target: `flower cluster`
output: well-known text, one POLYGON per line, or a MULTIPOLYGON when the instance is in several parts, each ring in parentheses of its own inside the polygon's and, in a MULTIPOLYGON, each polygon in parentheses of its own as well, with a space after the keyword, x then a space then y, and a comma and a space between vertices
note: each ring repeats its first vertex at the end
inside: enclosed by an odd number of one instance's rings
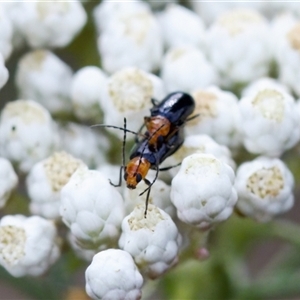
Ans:
MULTIPOLYGON (((77 256, 90 264, 85 273, 87 294, 94 299, 141 299, 143 286, 150 279, 157 279, 181 262, 181 255, 185 250, 199 260, 210 257, 207 236, 235 213, 259 222, 268 222, 292 208, 294 203, 294 176, 282 157, 286 151, 296 148, 300 140, 300 95, 300 9, 292 9, 291 4, 275 3, 269 7, 259 1, 241 4, 224 2, 211 4, 191 0, 190 10, 172 1, 159 5, 153 1, 132 1, 128 2, 104 0, 93 8, 92 19, 96 35, 95 46, 101 65, 80 65, 75 72, 56 48, 66 48, 84 28, 88 16, 84 4, 77 0, 70 2, 42 2, 0 3, 0 97, 6 101, 0 111, 0 207, 4 209, 12 195, 26 193, 30 217, 19 214, 3 216, 0 221, 0 263, 13 277, 43 275, 59 258, 62 244, 67 243, 77 256), (179 133, 185 135, 180 147, 159 166, 153 162, 145 180, 138 183, 136 189, 128 189, 122 181, 127 161, 121 161, 126 141, 138 144, 145 138, 145 126, 151 109, 169 93, 176 91, 188 92, 195 100, 195 108, 192 114, 161 143, 166 143, 179 133), (14 84, 18 97, 10 102, 1 92, 14 84), (15 70, 9 68, 12 55, 17 54, 22 53, 17 61, 15 70), (202 239, 195 241, 193 232, 204 234, 202 239), (166 168, 168 172, 159 172, 158 168, 166 168), (283 10, 290 12, 277 16, 283 10)), ((138 160, 140 166, 147 143, 138 160)), ((154 158, 159 157, 154 146, 154 158)))

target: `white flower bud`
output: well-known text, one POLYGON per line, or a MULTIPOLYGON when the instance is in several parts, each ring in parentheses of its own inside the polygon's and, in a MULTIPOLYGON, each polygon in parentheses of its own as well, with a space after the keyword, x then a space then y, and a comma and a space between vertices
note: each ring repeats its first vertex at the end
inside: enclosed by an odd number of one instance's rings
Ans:
POLYGON ((278 88, 274 85, 273 87, 266 87, 264 90, 261 86, 255 91, 252 89, 251 93, 242 98, 239 104, 242 120, 240 124, 241 130, 243 133, 244 145, 249 152, 263 154, 271 156, 279 156, 286 150, 291 148, 299 141, 300 135, 299 117, 295 108, 295 102, 291 95, 285 92, 282 88, 278 88))
POLYGON ((0 89, 5 85, 9 77, 9 74, 7 69, 4 63, 4 60, 2 55, 0 52, 0 89))
POLYGON ((104 135, 97 131, 97 129, 86 126, 79 124, 70 122, 60 127, 61 145, 62 149, 71 154, 75 157, 80 159, 87 164, 90 168, 94 168, 107 160, 106 152, 109 148, 110 144, 108 140, 104 135))
MULTIPOLYGON (((108 79, 105 95, 101 99, 101 106, 104 112, 104 123, 107 124, 123 127, 124 123, 124 117, 127 117, 127 128, 133 130, 139 130, 139 129, 143 123, 143 117, 149 114, 149 110, 152 106, 151 101, 151 97, 160 100, 165 96, 165 92, 163 84, 160 78, 152 74, 148 73, 136 68, 126 68, 117 72, 108 79)), ((123 131, 113 129, 111 132, 117 135, 121 138, 123 138, 123 131)), ((132 138, 132 134, 127 134, 128 138, 132 138)))
POLYGON ((120 225, 124 216, 124 206, 122 197, 119 193, 99 171, 85 169, 80 167, 73 175, 61 191, 61 200, 60 213, 65 224, 70 228, 71 232, 77 240, 85 249, 104 249, 115 243, 119 236, 120 225))
MULTIPOLYGON (((157 70, 161 61, 163 52, 163 41, 161 35, 161 30, 156 19, 150 11, 144 10, 131 11, 129 10, 120 10, 116 13, 110 15, 110 21, 102 29, 102 31, 98 39, 98 46, 102 61, 103 69, 109 73, 115 72, 127 66, 134 66, 149 72, 157 70)), ((109 1, 107 5, 111 4, 109 1)))
POLYGON ((279 18, 274 22, 273 27, 273 40, 274 45, 272 45, 275 53, 275 58, 278 65, 279 75, 279 80, 284 84, 294 91, 300 97, 300 89, 299 85, 300 75, 300 56, 299 52, 300 48, 299 44, 298 39, 300 32, 300 21, 288 15, 284 15, 284 17, 279 18))
POLYGON ((178 46, 191 45, 197 47, 201 47, 204 45, 205 31, 203 22, 200 17, 193 12, 180 5, 175 4, 171 3, 173 4, 168 4, 164 11, 158 14, 158 20, 160 25, 162 29, 163 37, 167 48, 178 46))
POLYGON ((2 218, 0 222, 0 263, 9 273, 15 277, 19 277, 27 275, 38 276, 46 272, 51 265, 57 260, 60 254, 60 251, 56 241, 57 237, 56 229, 53 223, 38 216, 27 217, 20 215, 11 216, 10 214, 2 218))
POLYGON ((238 195, 237 209, 243 214, 261 222, 269 221, 275 216, 285 212, 291 208, 294 202, 293 189, 294 181, 293 176, 289 170, 281 160, 264 157, 260 157, 252 161, 241 164, 237 171, 235 185, 238 195))
POLYGON ((74 37, 83 27, 87 19, 85 11, 79 1, 75 0, 71 2, 46 2, 42 1, 32 2, 24 1, 18 4, 21 6, 23 14, 19 10, 19 18, 16 22, 19 29, 29 45, 34 48, 51 47, 63 47, 69 44, 74 37))
POLYGON ((18 179, 17 175, 14 170, 12 165, 11 165, 10 161, 4 158, 0 157, 0 208, 4 207, 11 194, 12 190, 16 187, 18 183, 18 179))
MULTIPOLYGON (((157 179, 154 184, 151 188, 151 190, 148 201, 149 201, 149 204, 153 204, 163 210, 172 217, 175 217, 176 213, 173 205, 170 200, 170 192, 171 188, 163 180, 157 179)), ((137 185, 136 189, 127 189, 129 188, 124 189, 124 196, 126 212, 129 214, 138 204, 145 204, 147 196, 147 192, 140 196, 138 195, 146 190, 144 189, 148 188, 148 187, 143 181, 137 185)), ((151 183, 154 178, 154 174, 148 175, 147 178, 151 183)))
POLYGON ((35 163, 47 157, 57 148, 58 140, 58 134, 48 111, 36 102, 29 100, 16 100, 18 101, 8 102, 1 112, 0 121, 0 154, 18 165, 19 169, 23 172, 28 172, 33 165, 35 163))
POLYGON ((224 91, 215 86, 211 86, 203 89, 197 89, 192 92, 192 95, 195 101, 196 106, 193 114, 198 114, 200 116, 186 123, 187 134, 197 134, 201 133, 209 135, 217 142, 223 145, 225 145, 231 148, 238 148, 242 142, 242 136, 239 128, 241 120, 237 97, 232 92, 224 91))
POLYGON ((143 280, 143 278, 139 272, 130 254, 125 251, 117 249, 109 249, 100 252, 94 256, 93 260, 87 269, 85 274, 86 280, 86 291, 89 296, 94 299, 103 299, 110 300, 108 299, 121 300, 125 299, 130 300, 137 300, 141 299, 143 280))
POLYGON ((6 13, 5 9, 6 8, 2 6, 2 3, 0 3, 0 54, 2 54, 4 59, 8 59, 12 51, 12 40, 13 28, 10 20, 6 13))
POLYGON ((75 73, 72 80, 71 87, 71 99, 75 116, 79 119, 85 121, 89 121, 93 120, 98 121, 101 117, 102 113, 99 104, 100 98, 104 88, 105 88, 107 75, 106 77, 105 73, 101 69, 95 66, 88 66, 82 68, 75 73))
POLYGON ((177 209, 177 214, 180 220, 188 224, 190 224, 202 229, 209 229, 214 225, 229 218, 237 201, 237 194, 234 186, 234 173, 231 167, 221 161, 212 155, 208 154, 196 153, 185 158, 177 175, 173 178, 171 188, 171 200, 177 209))
MULTIPOLYGON (((184 158, 194 153, 202 153, 211 154, 218 158, 221 161, 229 165, 230 165, 234 170, 236 166, 234 160, 232 159, 230 150, 225 146, 219 144, 214 141, 210 136, 204 134, 200 135, 191 135, 186 137, 183 144, 173 155, 169 157, 163 162, 162 167, 174 166, 182 162, 184 158)), ((173 178, 178 172, 181 166, 178 166, 169 170, 169 171, 173 178)))
POLYGON ((208 61, 200 50, 191 46, 177 46, 169 49, 164 58, 161 72, 161 76, 166 86, 168 92, 179 90, 190 92, 196 88, 205 87, 211 84, 216 84, 218 80, 216 71, 213 65, 208 61))
POLYGON ((28 194, 30 198, 30 210, 32 214, 36 214, 46 218, 53 219, 57 218, 61 215, 59 214, 60 200, 60 192, 63 187, 69 180, 72 175, 79 167, 84 165, 82 161, 76 159, 66 152, 57 152, 44 160, 39 162, 32 167, 26 179, 26 183, 28 194))
POLYGON ((70 96, 70 87, 72 75, 72 69, 51 52, 46 50, 36 50, 25 55, 19 60, 16 76, 16 84, 19 90, 19 95, 25 99, 32 99, 42 104, 52 113, 54 113, 70 111, 71 107, 70 96))
POLYGON ((144 216, 144 205, 138 205, 131 214, 124 218, 122 225, 122 234, 119 241, 119 247, 132 255, 136 263, 145 275, 153 279, 159 277, 177 262, 179 248, 181 244, 181 237, 175 224, 169 215, 154 205, 151 204, 148 206, 147 217, 144 216))
POLYGON ((220 16, 216 22, 212 25, 207 34, 207 39, 208 55, 212 63, 218 71, 221 77, 221 84, 226 87, 229 87, 236 84, 245 84, 261 76, 265 76, 268 72, 271 56, 269 48, 269 28, 264 17, 257 12, 245 9, 243 10, 232 10, 220 16))

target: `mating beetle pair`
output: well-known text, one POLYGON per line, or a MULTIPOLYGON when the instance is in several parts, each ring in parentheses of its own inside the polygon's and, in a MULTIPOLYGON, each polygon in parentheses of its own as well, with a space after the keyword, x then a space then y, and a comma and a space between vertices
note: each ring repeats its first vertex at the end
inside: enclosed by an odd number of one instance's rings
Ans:
POLYGON ((124 119, 124 128, 108 125, 102 125, 100 126, 120 129, 124 131, 123 148, 122 154, 123 156, 123 163, 120 169, 119 184, 111 184, 115 186, 120 186, 122 179, 122 171, 124 168, 124 177, 127 187, 131 189, 135 189, 138 183, 143 180, 149 186, 140 195, 144 194, 147 190, 145 213, 145 218, 147 213, 148 201, 151 187, 157 179, 159 171, 167 170, 175 166, 160 169, 159 166, 164 160, 178 150, 184 141, 184 126, 186 122, 197 116, 187 118, 193 113, 195 106, 194 99, 188 94, 181 92, 174 92, 169 94, 160 102, 152 100, 153 107, 150 109, 151 117, 144 117, 144 123, 138 133, 131 131, 126 128, 126 119, 124 119), (130 160, 125 166, 125 152, 126 132, 128 132, 136 134, 136 143, 131 152, 130 156, 130 160), (155 179, 151 182, 145 178, 150 168, 156 170, 155 179), (147 131, 142 135, 142 139, 139 140, 140 133, 145 126, 147 131))

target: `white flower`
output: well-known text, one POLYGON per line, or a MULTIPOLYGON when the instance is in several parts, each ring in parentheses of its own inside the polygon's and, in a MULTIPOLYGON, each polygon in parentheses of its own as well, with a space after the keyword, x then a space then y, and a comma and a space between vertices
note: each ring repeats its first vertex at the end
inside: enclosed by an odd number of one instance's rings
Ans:
POLYGON ((220 16, 207 32, 207 41, 208 55, 212 63, 216 68, 220 75, 222 85, 226 87, 239 84, 245 84, 259 77, 264 76, 268 73, 271 54, 269 47, 269 37, 270 31, 267 23, 263 16, 253 10, 232 10, 220 16))
POLYGON ((4 158, 0 157, 0 208, 4 207, 11 194, 12 190, 16 187, 18 183, 18 179, 17 174, 16 174, 10 161, 4 158))
POLYGON ((205 31, 203 22, 199 16, 193 12, 180 5, 175 4, 171 3, 173 4, 168 4, 164 11, 158 14, 158 20, 160 25, 162 29, 163 37, 167 48, 178 46, 188 45, 192 45, 197 47, 201 47, 204 45, 205 31))
POLYGON ((23 172, 28 172, 33 165, 35 163, 47 157, 57 148, 58 140, 58 135, 56 129, 53 124, 53 121, 49 112, 36 102, 29 100, 16 100, 18 101, 8 102, 1 112, 0 121, 0 154, 18 165, 19 169, 23 172))
POLYGON ((5 66, 3 57, 1 53, 0 54, 0 89, 5 85, 9 77, 9 74, 7 68, 5 66))
POLYGON ((213 65, 208 61, 200 50, 191 46, 177 46, 169 49, 166 54, 162 63, 161 76, 166 86, 167 92, 172 92, 179 90, 190 92, 195 89, 217 83, 218 79, 216 71, 213 65))
MULTIPOLYGON (((136 68, 126 68, 117 72, 108 79, 105 95, 101 99, 101 106, 104 112, 104 123, 107 124, 123 127, 124 123, 124 117, 127 117, 127 127, 131 130, 138 131, 143 123, 143 117, 149 114, 149 109, 152 107, 151 98, 159 100, 165 96, 165 92, 163 84, 160 78, 152 74, 148 73, 136 68)), ((123 132, 119 130, 114 129, 110 131, 123 139, 123 132)), ((135 136, 128 134, 128 139, 135 136)))
POLYGON ((26 54, 26 55, 21 58, 18 64, 16 76, 16 84, 19 90, 20 97, 26 99, 32 99, 42 104, 52 113, 54 113, 70 111, 71 107, 70 94, 70 87, 72 75, 72 72, 69 66, 67 65, 51 52, 46 50, 37 50, 26 54))
POLYGON ((9 18, 6 13, 5 9, 6 8, 2 6, 2 3, 0 3, 0 55, 1 53, 4 59, 8 59, 12 51, 12 41, 13 27, 9 18))
POLYGON ((144 216, 144 205, 138 205, 131 214, 124 218, 122 225, 122 234, 119 240, 119 247, 132 255, 136 263, 145 275, 153 279, 159 277, 177 262, 179 248, 181 244, 181 237, 175 224, 169 215, 154 205, 150 204, 148 207, 147 217, 144 216))
POLYGON ((118 300, 137 300, 141 299, 143 280, 143 278, 139 272, 130 254, 125 251, 117 249, 111 249, 102 251, 95 255, 92 262, 86 270, 85 276, 86 278, 86 291, 89 296, 94 299, 100 299, 107 300, 111 299, 118 300))
POLYGON ((242 142, 242 136, 239 128, 241 120, 237 97, 232 92, 224 91, 215 86, 209 86, 211 87, 193 90, 192 95, 196 104, 194 114, 198 114, 200 116, 186 123, 187 134, 197 134, 201 133, 209 135, 217 142, 232 148, 238 148, 242 142))
POLYGON ((260 157, 252 161, 241 164, 237 171, 235 185, 238 195, 237 209, 243 214, 261 222, 269 221, 275 216, 285 212, 293 206, 294 200, 293 191, 292 193, 294 182, 293 175, 281 160, 264 157, 260 157))
POLYGON ((15 277, 19 277, 27 275, 38 276, 46 272, 49 268, 58 258, 60 254, 60 251, 57 244, 57 234, 56 229, 53 223, 38 216, 27 217, 20 215, 7 215, 2 218, 0 222, 0 263, 9 273, 15 277))
POLYGON ((100 98, 103 90, 105 86, 107 77, 103 71, 99 68, 95 66, 86 66, 77 71, 74 75, 72 80, 71 87, 71 99, 74 112, 75 116, 79 119, 89 121, 94 120, 96 121, 100 119, 102 114, 99 105, 100 98))
POLYGON ((298 39, 300 32, 300 21, 289 16, 289 15, 283 17, 274 22, 273 27, 273 36, 274 45, 272 45, 274 49, 276 62, 277 62, 279 71, 279 80, 290 88, 300 97, 300 89, 299 85, 300 77, 300 52, 299 39, 298 39))
POLYGON ((99 171, 91 170, 84 168, 79 168, 73 175, 61 191, 61 200, 60 213, 65 224, 70 228, 71 232, 79 243, 86 249, 96 250, 105 249, 110 245, 114 245, 119 236, 120 225, 124 216, 124 206, 122 197, 119 193, 99 171))
MULTIPOLYGON (((210 136, 203 134, 199 134, 197 135, 191 135, 186 137, 182 146, 171 156, 166 159, 163 163, 162 167, 174 166, 182 162, 184 158, 194 153, 204 153, 213 155, 223 162, 229 165, 235 170, 235 163, 231 156, 230 150, 225 146, 219 144, 214 141, 210 136)), ((173 178, 179 170, 180 166, 178 166, 169 170, 169 171, 173 178)))
POLYGON ((177 214, 180 220, 188 224, 190 224, 202 229, 209 229, 214 225, 229 218, 237 201, 237 194, 234 186, 234 173, 231 167, 221 161, 214 156, 209 154, 195 153, 185 158, 177 175, 173 178, 171 188, 171 200, 177 209, 177 214))
MULTIPOLYGON (((134 66, 149 72, 154 71, 158 69, 162 58, 163 48, 163 41, 161 35, 161 30, 156 19, 150 11, 146 10, 123 10, 121 9, 110 15, 110 21, 104 26, 98 39, 98 46, 101 58, 103 69, 109 73, 115 72, 127 66, 134 66)), ((110 5, 114 6, 113 2, 106 2, 106 6, 110 5)))
MULTIPOLYGON (((175 209, 173 205, 170 200, 170 186, 163 181, 159 179, 157 179, 151 188, 151 190, 148 201, 149 201, 149 204, 153 204, 163 210, 173 218, 176 214, 175 209)), ((145 189, 149 186, 142 181, 137 185, 136 189, 127 189, 129 188, 124 189, 124 197, 126 212, 129 213, 139 204, 145 205, 146 200, 147 196, 147 192, 140 196, 138 195, 146 190, 145 189)), ((149 172, 147 178, 151 183, 154 178, 154 174, 149 172)))
POLYGON ((20 8, 17 15, 18 17, 14 21, 18 29, 25 38, 27 42, 30 46, 35 48, 48 47, 63 47, 69 44, 74 37, 83 27, 86 21, 86 13, 79 1, 75 0, 71 2, 45 2, 41 1, 33 2, 23 1, 19 4, 20 8))
POLYGON ((261 85, 256 91, 253 90, 239 101, 239 106, 242 119, 240 126, 243 133, 244 145, 249 152, 263 154, 271 156, 279 156, 286 150, 291 148, 299 141, 300 135, 299 117, 296 110, 295 102, 292 96, 279 87, 279 89, 274 85, 263 89, 261 85))
POLYGON ((62 149, 85 162, 90 168, 94 168, 107 160, 106 153, 108 149, 110 144, 107 138, 100 131, 98 133, 97 129, 76 123, 68 122, 68 123, 60 127, 61 147, 62 149))
POLYGON ((30 210, 32 214, 36 214, 51 219, 59 218, 60 196, 60 192, 62 188, 68 181, 77 168, 84 165, 80 160, 76 159, 69 154, 64 152, 56 152, 48 158, 37 163, 32 167, 26 179, 26 183, 28 194, 30 198, 30 210))

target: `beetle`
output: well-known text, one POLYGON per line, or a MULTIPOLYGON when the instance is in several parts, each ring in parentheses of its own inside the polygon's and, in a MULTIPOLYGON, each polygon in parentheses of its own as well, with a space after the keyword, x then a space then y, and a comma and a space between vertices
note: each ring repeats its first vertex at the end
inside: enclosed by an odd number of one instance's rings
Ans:
POLYGON ((122 165, 120 169, 119 181, 116 185, 109 181, 114 186, 120 186, 122 181, 122 173, 124 169, 124 179, 129 189, 135 189, 139 182, 144 181, 148 186, 139 196, 147 192, 145 214, 146 218, 148 203, 151 187, 157 179, 159 171, 163 171, 168 170, 179 165, 159 169, 159 165, 168 157, 178 150, 184 141, 184 124, 188 121, 198 116, 188 117, 194 111, 195 105, 194 99, 188 94, 181 92, 174 92, 169 94, 160 102, 158 102, 152 99, 153 106, 150 110, 151 117, 144 117, 144 123, 138 132, 135 132, 126 128, 126 118, 124 118, 124 128, 111 125, 100 124, 95 126, 99 126, 119 129, 124 131, 122 151, 122 165), (136 143, 131 152, 129 161, 125 166, 125 155, 126 133, 128 132, 136 135, 136 143), (147 174, 150 169, 156 170, 155 179, 151 182, 146 178, 147 174), (146 126, 146 132, 142 134, 142 129, 146 126))

